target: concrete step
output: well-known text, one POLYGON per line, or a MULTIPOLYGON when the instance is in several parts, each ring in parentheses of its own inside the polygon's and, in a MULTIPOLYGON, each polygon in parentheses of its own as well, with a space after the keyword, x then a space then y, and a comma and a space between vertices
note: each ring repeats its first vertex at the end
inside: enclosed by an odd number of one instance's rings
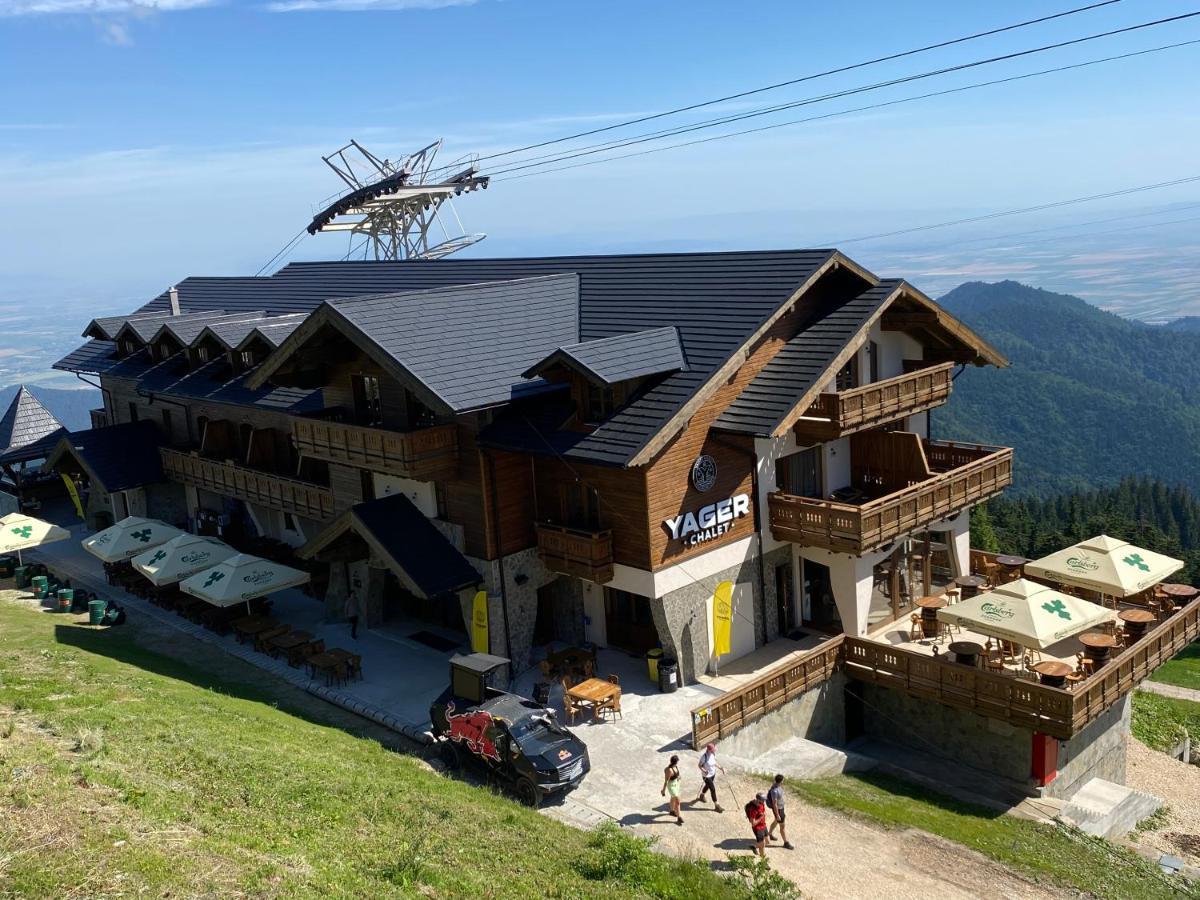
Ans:
POLYGON ((805 779, 815 779, 829 777, 848 771, 861 771, 874 767, 874 761, 860 754, 797 737, 793 737, 757 756, 750 758, 727 755, 722 756, 722 763, 744 771, 770 775, 780 773, 790 778, 805 779))
POLYGON ((1152 796, 1125 786, 1094 777, 1086 783, 1062 807, 1062 818, 1073 823, 1086 833, 1111 839, 1121 837, 1133 829, 1137 822, 1152 814, 1161 807, 1161 801, 1152 796))

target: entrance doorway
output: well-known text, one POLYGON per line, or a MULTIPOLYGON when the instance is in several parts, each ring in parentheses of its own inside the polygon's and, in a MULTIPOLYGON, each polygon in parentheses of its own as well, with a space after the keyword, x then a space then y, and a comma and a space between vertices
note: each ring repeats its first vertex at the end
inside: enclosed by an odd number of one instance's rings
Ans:
POLYGON ((606 636, 608 645, 640 655, 659 644, 657 631, 652 618, 649 599, 629 592, 605 587, 605 606, 606 636))
POLYGON ((383 604, 383 617, 385 622, 397 619, 414 619, 449 630, 460 633, 465 633, 466 629, 459 601, 455 596, 430 599, 419 597, 406 589, 391 571, 386 571, 384 577, 383 604))
POLYGON ((803 624, 814 629, 832 634, 838 634, 844 631, 834 598, 829 567, 806 559, 802 559, 802 612, 803 624))
POLYGON ((795 589, 792 563, 790 562, 778 565, 774 568, 774 581, 777 604, 778 628, 780 636, 786 636, 796 628, 797 624, 795 609, 795 589))
POLYGON ((542 646, 548 644, 555 639, 554 609, 552 584, 539 587, 537 594, 537 609, 532 640, 535 646, 542 646))

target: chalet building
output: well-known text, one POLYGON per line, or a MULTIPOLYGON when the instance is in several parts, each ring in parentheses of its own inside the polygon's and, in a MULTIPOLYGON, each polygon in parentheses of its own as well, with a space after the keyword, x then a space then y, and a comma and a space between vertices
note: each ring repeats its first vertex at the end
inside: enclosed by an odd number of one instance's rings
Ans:
POLYGON ((903 280, 881 280, 836 250, 769 252, 291 264, 268 278, 189 278, 130 315, 95 319, 83 332, 90 340, 55 367, 99 378, 104 400, 90 430, 60 439, 50 463, 88 483, 89 523, 95 528, 125 514, 146 514, 232 538, 256 534, 284 541, 313 563, 330 615, 357 615, 368 628, 400 616, 462 631, 474 592, 488 591, 492 650, 527 666, 532 648, 550 640, 585 641, 640 652, 661 644, 689 681, 712 665, 711 600, 719 582, 734 583, 733 657, 801 628, 859 637, 881 622, 908 616, 913 598, 969 569, 969 510, 1010 484, 1012 450, 932 440, 928 420, 964 367, 1007 364, 990 345, 903 280))

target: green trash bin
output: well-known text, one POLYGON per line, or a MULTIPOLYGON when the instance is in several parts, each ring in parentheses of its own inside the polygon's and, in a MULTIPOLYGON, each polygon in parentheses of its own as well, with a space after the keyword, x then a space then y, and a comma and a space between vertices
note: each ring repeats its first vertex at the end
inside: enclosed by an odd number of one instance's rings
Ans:
POLYGON ((648 672, 650 679, 653 684, 657 685, 659 680, 659 675, 658 670, 659 660, 664 656, 664 651, 660 648, 650 649, 646 654, 648 668, 648 672))
POLYGON ((97 599, 90 601, 88 605, 89 621, 90 625, 100 625, 104 617, 106 606, 106 601, 97 599))
POLYGON ((31 579, 30 570, 28 566, 21 565, 14 570, 15 586, 18 589, 26 589, 30 587, 31 579))
POLYGON ((73 602, 73 589, 62 587, 57 590, 56 595, 57 602, 56 607, 59 613, 70 613, 73 602))
POLYGON ((45 575, 37 575, 32 578, 32 583, 33 593, 35 598, 45 598, 49 590, 49 578, 45 575))

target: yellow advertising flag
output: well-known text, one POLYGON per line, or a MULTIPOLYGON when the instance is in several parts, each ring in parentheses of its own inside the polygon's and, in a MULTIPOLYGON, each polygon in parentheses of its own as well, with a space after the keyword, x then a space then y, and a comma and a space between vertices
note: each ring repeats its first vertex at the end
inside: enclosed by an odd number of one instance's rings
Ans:
POLYGON ((489 653, 488 597, 486 591, 480 591, 475 594, 473 601, 471 627, 472 648, 475 653, 489 653))
POLYGON ((733 610, 732 599, 733 583, 726 581, 718 584, 714 593, 713 614, 714 654, 718 656, 729 654, 731 650, 731 630, 733 610))
POLYGON ((60 475, 65 485, 72 500, 77 513, 80 519, 86 519, 77 488, 72 478, 66 472, 61 472, 60 475))

